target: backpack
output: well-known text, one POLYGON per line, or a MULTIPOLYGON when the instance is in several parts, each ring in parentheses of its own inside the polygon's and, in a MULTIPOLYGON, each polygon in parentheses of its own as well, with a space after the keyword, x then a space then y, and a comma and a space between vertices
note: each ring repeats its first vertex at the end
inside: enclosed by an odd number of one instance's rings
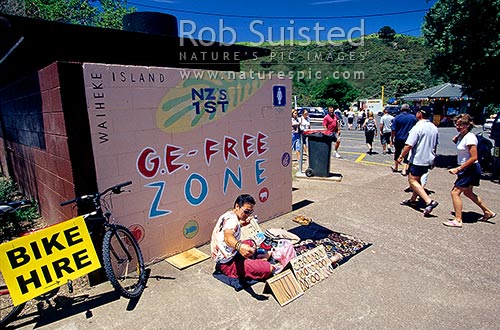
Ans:
POLYGON ((366 130, 369 131, 375 131, 376 129, 375 121, 371 119, 369 119, 366 124, 366 130))

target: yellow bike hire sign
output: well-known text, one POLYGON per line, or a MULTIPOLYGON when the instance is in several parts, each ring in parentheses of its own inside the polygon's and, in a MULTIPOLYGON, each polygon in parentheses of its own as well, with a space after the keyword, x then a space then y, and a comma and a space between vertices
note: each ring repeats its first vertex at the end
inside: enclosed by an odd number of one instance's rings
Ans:
POLYGON ((0 268, 15 305, 20 304, 65 284, 69 280, 73 280, 101 267, 100 263, 89 234, 83 216, 79 216, 0 245, 0 268))

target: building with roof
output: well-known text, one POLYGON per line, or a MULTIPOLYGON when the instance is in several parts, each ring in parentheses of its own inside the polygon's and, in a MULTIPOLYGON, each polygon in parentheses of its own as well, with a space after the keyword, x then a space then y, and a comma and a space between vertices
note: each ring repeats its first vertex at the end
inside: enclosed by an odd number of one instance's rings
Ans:
POLYGON ((425 106, 430 106, 433 112, 433 120, 436 125, 449 125, 452 123, 451 118, 458 113, 470 113, 472 109, 472 101, 468 96, 463 94, 461 85, 450 83, 444 83, 442 84, 404 95, 402 98, 405 102, 410 102, 414 103, 416 107, 425 106))
POLYGON ((59 206, 61 202, 129 180, 133 181, 130 194, 122 194, 115 199, 114 215, 135 234, 147 261, 184 251, 207 242, 219 213, 234 205, 235 198, 244 191, 253 195, 259 202, 259 218, 263 221, 290 211, 292 206, 289 110, 292 92, 290 80, 267 76, 241 77, 240 61, 268 55, 270 51, 260 48, 181 38, 177 37, 175 16, 156 13, 135 13, 124 21, 124 30, 65 24, 16 16, 0 15, 0 171, 14 179, 25 194, 38 202, 43 218, 50 224, 66 220, 85 211, 59 206))

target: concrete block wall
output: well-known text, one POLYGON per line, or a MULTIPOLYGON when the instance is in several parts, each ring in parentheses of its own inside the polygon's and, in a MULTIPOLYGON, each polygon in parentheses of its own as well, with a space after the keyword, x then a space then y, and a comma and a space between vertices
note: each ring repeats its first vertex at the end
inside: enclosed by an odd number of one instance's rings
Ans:
POLYGON ((75 186, 72 165, 69 148, 65 116, 63 110, 63 95, 61 91, 60 70, 65 64, 53 63, 35 74, 14 83, 0 90, 0 108, 3 126, 3 155, 2 168, 9 167, 10 176, 17 182, 21 190, 28 196, 38 201, 41 213, 45 221, 51 224, 67 219, 76 215, 76 211, 72 208, 62 209, 59 205, 60 201, 75 197, 75 186))
POLYGON ((274 78, 265 81, 240 79, 214 81, 211 77, 185 79, 183 69, 82 63, 57 62, 49 65, 33 75, 2 89, 0 93, 0 107, 9 171, 25 193, 39 201, 44 220, 51 224, 75 217, 78 210, 70 206, 61 207, 59 202, 97 191, 97 184, 102 189, 123 181, 132 180, 131 193, 113 199, 114 213, 121 224, 133 229, 147 261, 181 252, 208 241, 215 222, 221 211, 231 207, 236 196, 244 192, 259 198, 258 213, 260 221, 264 221, 289 211, 291 207, 290 142, 288 105, 280 99, 291 100, 291 82, 274 78), (214 116, 208 116, 209 108, 198 118, 195 110, 199 101, 210 106, 209 98, 212 93, 217 93, 220 103, 214 116), (141 172, 153 156, 161 158, 162 164, 151 177, 141 172), (126 77, 137 77, 143 71, 150 81, 133 80, 135 83, 114 79, 122 74, 126 77), (155 150, 146 160, 140 160, 144 150, 155 150), (170 153, 174 150, 182 150, 186 154, 170 153), (207 138, 214 144, 206 148, 207 138), (210 153, 210 162, 205 161, 210 153))

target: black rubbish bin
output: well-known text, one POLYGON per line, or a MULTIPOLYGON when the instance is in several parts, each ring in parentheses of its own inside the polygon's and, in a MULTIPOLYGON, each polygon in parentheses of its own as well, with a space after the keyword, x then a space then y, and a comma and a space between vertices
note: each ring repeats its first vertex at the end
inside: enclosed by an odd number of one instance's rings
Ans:
POLYGON ((324 134, 320 131, 305 131, 304 134, 306 134, 308 139, 309 167, 304 174, 309 177, 313 176, 324 177, 328 177, 330 173, 330 165, 331 145, 334 140, 332 136, 324 134))

